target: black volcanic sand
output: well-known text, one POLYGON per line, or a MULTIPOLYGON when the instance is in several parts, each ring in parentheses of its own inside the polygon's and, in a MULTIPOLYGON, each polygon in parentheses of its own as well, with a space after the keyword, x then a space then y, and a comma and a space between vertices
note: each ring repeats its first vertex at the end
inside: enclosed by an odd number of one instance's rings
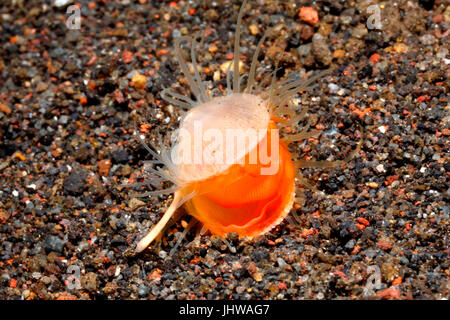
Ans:
MULTIPOLYGON (((290 146, 295 158, 341 160, 354 149, 361 136, 360 125, 365 129, 362 149, 352 161, 332 169, 302 169, 298 171, 314 188, 299 188, 297 203, 287 220, 265 235, 246 242, 230 234, 228 244, 193 227, 174 254, 169 254, 190 219, 186 215, 168 228, 162 241, 136 256, 132 247, 159 219, 172 199, 171 195, 137 199, 132 192, 149 190, 142 187, 131 190, 117 185, 145 178, 143 161, 152 159, 133 135, 135 121, 148 140, 168 136, 178 125, 182 112, 161 99, 162 88, 178 85, 181 93, 189 89, 174 56, 174 38, 206 29, 205 41, 197 50, 201 73, 209 89, 227 87, 220 67, 230 56, 240 1, 198 1, 198 7, 185 1, 166 2, 127 0, 81 1, 81 30, 69 30, 64 23, 68 4, 58 8, 52 1, 31 0, 3 3, 0 9, 0 185, 0 299, 397 299, 448 299, 449 268, 448 251, 449 209, 449 45, 450 8, 445 1, 412 1, 381 2, 382 30, 367 29, 367 4, 335 1, 316 1, 320 21, 313 27, 299 18, 299 6, 280 1, 252 1, 243 19, 241 59, 247 71, 257 42, 268 28, 274 26, 258 59, 268 72, 280 57, 278 77, 306 77, 333 65, 337 69, 319 81, 312 90, 299 96, 301 105, 308 106, 311 126, 324 131, 319 137, 290 146), (131 80, 137 72, 146 76, 146 88, 139 91, 131 80)), ((154 187, 162 187, 156 179, 152 181, 154 187)))

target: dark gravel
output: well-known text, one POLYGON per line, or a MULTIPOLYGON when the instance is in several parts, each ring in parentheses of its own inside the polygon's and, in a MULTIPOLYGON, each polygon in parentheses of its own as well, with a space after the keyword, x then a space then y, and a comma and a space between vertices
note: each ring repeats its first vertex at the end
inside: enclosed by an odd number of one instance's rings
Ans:
POLYGON ((321 80, 312 92, 302 95, 302 104, 308 105, 312 125, 325 131, 319 140, 304 141, 291 149, 298 158, 333 159, 344 158, 360 138, 358 122, 364 127, 365 137, 361 151, 352 161, 338 168, 326 170, 303 169, 301 173, 315 189, 301 189, 289 223, 285 221, 266 235, 244 242, 231 235, 228 240, 235 253, 220 239, 190 231, 176 252, 169 254, 190 217, 184 217, 168 229, 163 241, 138 256, 131 254, 134 245, 160 217, 172 196, 137 199, 118 184, 143 178, 143 161, 150 159, 143 147, 132 136, 135 120, 146 137, 166 136, 177 127, 181 112, 160 99, 161 89, 178 84, 182 93, 187 86, 173 55, 173 38, 205 29, 207 36, 197 55, 209 88, 227 84, 219 68, 230 52, 240 1, 75 1, 81 4, 81 30, 68 30, 64 21, 68 4, 58 7, 51 0, 6 1, 0 9, 0 299, 394 299, 448 299, 449 267, 448 250, 449 220, 449 43, 450 7, 446 1, 413 1, 381 2, 382 30, 371 30, 366 28, 367 2, 315 1, 313 7, 319 12, 319 23, 301 21, 298 14, 301 6, 286 1, 252 1, 244 17, 241 58, 248 68, 255 45, 267 28, 277 26, 266 42, 260 62, 271 69, 281 51, 278 76, 298 75, 336 65, 337 71, 321 80), (146 76, 145 89, 140 89, 136 72, 146 76))

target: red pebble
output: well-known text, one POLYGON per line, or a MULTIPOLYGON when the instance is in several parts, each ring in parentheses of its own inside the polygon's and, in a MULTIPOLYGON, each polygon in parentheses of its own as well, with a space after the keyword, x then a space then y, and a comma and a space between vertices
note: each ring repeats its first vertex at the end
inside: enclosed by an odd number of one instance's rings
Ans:
POLYGON ((232 60, 234 58, 234 54, 233 52, 229 52, 225 55, 225 59, 228 60, 232 60))
POLYGON ((132 62, 134 58, 133 53, 131 51, 125 50, 122 55, 122 58, 123 62, 127 64, 132 62))
POLYGON ((432 20, 433 20, 433 22, 437 24, 443 21, 444 19, 443 15, 442 14, 438 14, 434 16, 432 20))
POLYGON ((370 62, 373 64, 379 62, 381 56, 377 53, 374 53, 370 58, 370 62))
POLYGON ((389 288, 377 293, 377 296, 382 298, 385 299, 394 298, 399 298, 401 294, 399 290, 396 289, 391 287, 392 288, 389 288))
POLYGON ((286 290, 287 288, 287 287, 286 283, 282 282, 278 284, 278 289, 281 290, 286 290))
POLYGON ((301 7, 299 13, 299 17, 301 20, 306 22, 314 26, 315 25, 319 22, 319 16, 317 10, 311 7, 301 7))
POLYGON ((364 218, 360 217, 358 217, 357 220, 358 222, 366 226, 369 226, 370 224, 368 220, 364 218))
POLYGON ((17 281, 15 279, 11 279, 10 281, 10 285, 8 285, 12 288, 16 288, 17 286, 17 281))
POLYGON ((386 251, 391 249, 392 248, 392 244, 387 240, 383 238, 382 238, 378 241, 377 245, 383 250, 386 251))

